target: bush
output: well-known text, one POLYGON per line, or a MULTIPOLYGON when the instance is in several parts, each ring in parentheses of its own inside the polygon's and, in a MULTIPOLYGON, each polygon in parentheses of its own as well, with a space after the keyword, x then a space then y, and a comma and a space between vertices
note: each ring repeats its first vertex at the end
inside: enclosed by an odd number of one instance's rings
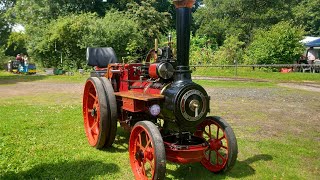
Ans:
POLYGON ((258 29, 260 30, 255 31, 253 40, 246 50, 244 59, 246 64, 281 64, 292 63, 300 57, 304 50, 303 44, 299 42, 302 38, 304 32, 301 28, 293 27, 290 23, 286 22, 282 22, 272 26, 270 30, 258 29))
POLYGON ((242 47, 244 44, 244 42, 239 41, 238 37, 233 35, 231 35, 227 37, 223 44, 219 49, 219 50, 215 52, 214 57, 214 64, 223 65, 230 65, 234 64, 235 59, 238 63, 240 63, 242 62, 242 58, 243 52, 242 47))
POLYGON ((2 48, 0 48, 0 70, 2 70, 6 69, 7 64, 9 60, 13 60, 15 58, 10 56, 5 56, 4 49, 2 48))
POLYGON ((197 35, 195 36, 191 36, 190 43, 190 64, 195 65, 201 65, 208 64, 212 64, 213 54, 213 53, 217 48, 217 44, 215 40, 214 41, 210 39, 205 36, 201 36, 197 35))

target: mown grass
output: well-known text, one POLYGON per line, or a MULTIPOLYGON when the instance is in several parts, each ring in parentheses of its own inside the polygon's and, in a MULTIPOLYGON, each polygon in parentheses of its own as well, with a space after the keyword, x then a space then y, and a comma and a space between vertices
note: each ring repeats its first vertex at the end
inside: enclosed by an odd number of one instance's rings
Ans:
POLYGON ((237 71, 237 75, 234 68, 223 68, 225 69, 218 68, 198 67, 195 69, 193 69, 193 75, 196 76, 222 77, 243 78, 247 78, 259 80, 266 80, 274 82, 303 82, 310 81, 316 83, 320 83, 320 73, 308 73, 294 72, 290 73, 270 72, 266 72, 257 68, 255 69, 257 70, 252 70, 252 68, 239 68, 237 71))
POLYGON ((251 87, 272 87, 276 86, 276 83, 272 82, 262 82, 244 81, 234 81, 230 80, 226 81, 216 80, 194 80, 194 82, 195 82, 202 86, 207 87, 229 87, 227 88, 238 87, 244 88, 251 87))
MULTIPOLYGON (((81 98, 78 94, 69 94, 57 92, 44 92, 35 96, 0 97, 0 179, 125 179, 134 179, 130 166, 127 149, 129 133, 125 132, 119 126, 115 143, 112 148, 99 151, 89 146, 84 132, 82 115, 81 98)), ((238 139, 239 153, 237 163, 231 171, 225 174, 214 174, 209 172, 198 163, 183 165, 167 163, 167 179, 299 179, 316 179, 320 176, 319 169, 320 165, 319 158, 319 143, 313 139, 306 138, 313 133, 313 137, 318 137, 320 132, 307 132, 308 136, 301 135, 297 138, 291 134, 280 133, 281 135, 268 138, 255 137, 260 128, 250 116, 255 112, 239 111, 231 112, 232 116, 248 118, 240 118, 240 124, 233 121, 229 122, 233 127, 238 139), (249 127, 245 125, 248 119, 254 122, 249 127)), ((198 83, 210 87, 222 87, 235 88, 240 91, 242 87, 262 87, 271 88, 276 85, 272 82, 235 82, 207 81, 199 80, 198 83)), ((36 79, 32 76, 19 76, 3 73, 15 82, 20 82, 23 77, 26 81, 45 82, 84 83, 86 77, 78 76, 69 77, 59 76, 51 76, 41 79, 36 79)), ((255 114, 255 119, 268 118, 264 113, 255 114)), ((213 110, 217 113, 226 115, 225 109, 213 110)), ((0 82, 7 78, 1 73, 0 82)))

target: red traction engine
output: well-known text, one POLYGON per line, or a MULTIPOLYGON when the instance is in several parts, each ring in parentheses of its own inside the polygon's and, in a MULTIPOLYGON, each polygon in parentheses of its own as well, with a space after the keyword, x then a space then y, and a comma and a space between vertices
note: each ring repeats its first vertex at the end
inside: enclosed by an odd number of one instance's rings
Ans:
POLYGON ((191 9, 195 0, 174 0, 177 14, 177 61, 173 57, 169 42, 167 47, 151 50, 146 63, 138 63, 128 64, 118 63, 114 51, 110 48, 88 48, 87 54, 88 64, 100 69, 105 70, 105 74, 99 77, 91 77, 86 81, 83 98, 83 111, 85 130, 90 145, 98 149, 110 147, 115 139, 118 120, 122 128, 130 131, 129 146, 129 152, 131 168, 136 179, 165 179, 166 161, 185 164, 186 163, 200 162, 204 167, 215 173, 224 172, 231 169, 236 161, 238 151, 236 138, 232 129, 228 123, 219 117, 213 116, 207 116, 210 98, 204 88, 192 81, 189 65, 189 50, 191 14, 191 9), (154 63, 147 62, 152 55, 156 59, 154 63))

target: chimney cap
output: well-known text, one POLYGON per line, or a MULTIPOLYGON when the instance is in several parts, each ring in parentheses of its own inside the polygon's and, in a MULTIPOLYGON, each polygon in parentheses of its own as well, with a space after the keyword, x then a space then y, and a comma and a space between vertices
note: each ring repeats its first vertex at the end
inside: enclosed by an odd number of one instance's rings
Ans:
POLYGON ((195 0, 173 0, 173 2, 176 8, 182 8, 186 7, 188 8, 192 8, 192 7, 195 2, 195 0))

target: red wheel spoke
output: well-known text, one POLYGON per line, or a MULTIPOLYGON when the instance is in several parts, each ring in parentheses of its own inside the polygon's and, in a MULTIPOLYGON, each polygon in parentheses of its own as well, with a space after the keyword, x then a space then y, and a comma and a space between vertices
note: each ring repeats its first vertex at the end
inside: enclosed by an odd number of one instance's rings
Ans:
MULTIPOLYGON (((151 144, 151 139, 149 139, 147 138, 147 142, 145 148, 147 148, 151 144)), ((148 136, 147 136, 148 137, 148 136)))
POLYGON ((225 146, 220 146, 223 148, 227 150, 228 148, 225 146))
POLYGON ((218 125, 217 127, 217 131, 216 138, 219 138, 219 129, 220 129, 218 125))
POLYGON ((91 93, 88 94, 94 99, 97 99, 95 95, 91 93))
POLYGON ((222 137, 217 140, 220 141, 225 138, 225 135, 222 136, 222 137))
POLYGON ((142 167, 141 165, 142 173, 142 174, 146 176, 145 168, 145 164, 142 160, 142 167))
POLYGON ((155 171, 154 170, 154 164, 151 160, 147 159, 148 164, 149 163, 151 168, 151 172, 155 171))
POLYGON ((211 139, 209 133, 205 131, 203 131, 209 138, 210 139, 211 139))
MULTIPOLYGON (((217 150, 215 150, 217 154, 217 157, 219 157, 223 160, 223 162, 227 159, 221 155, 217 150)), ((219 158, 217 158, 217 159, 218 159, 219 158)))
POLYGON ((96 129, 93 129, 98 125, 98 121, 94 122, 94 123, 90 128, 90 130, 96 134, 97 134, 96 129))
POLYGON ((143 151, 145 151, 145 147, 142 146, 141 134, 138 134, 138 142, 137 146, 143 151))
POLYGON ((218 153, 219 155, 218 151, 215 151, 216 155, 216 164, 219 164, 219 160, 218 153))
POLYGON ((88 111, 90 114, 93 110, 94 109, 88 109, 88 111))
POLYGON ((98 99, 95 99, 93 106, 97 108, 99 108, 99 104, 98 99))

